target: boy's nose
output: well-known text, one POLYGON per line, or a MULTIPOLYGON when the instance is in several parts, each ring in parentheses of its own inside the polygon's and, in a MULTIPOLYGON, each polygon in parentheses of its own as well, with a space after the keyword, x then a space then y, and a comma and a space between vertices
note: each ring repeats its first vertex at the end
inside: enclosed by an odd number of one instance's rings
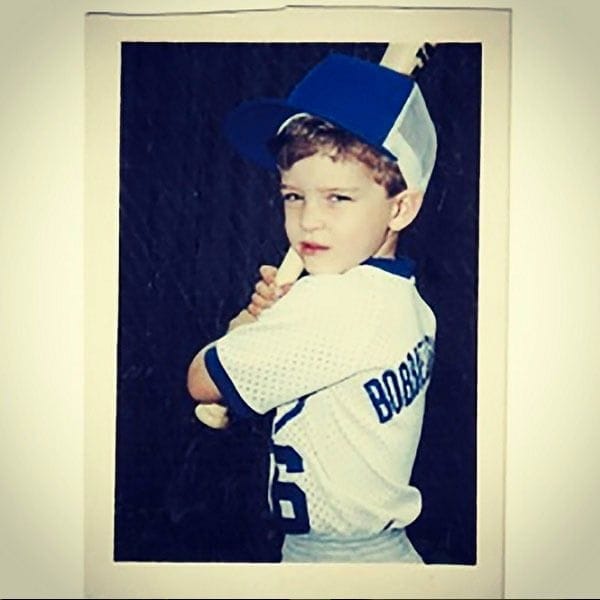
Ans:
POLYGON ((309 199, 306 199, 303 206, 300 220, 300 224, 303 230, 308 231, 312 231, 323 227, 323 217, 321 208, 317 202, 309 199))

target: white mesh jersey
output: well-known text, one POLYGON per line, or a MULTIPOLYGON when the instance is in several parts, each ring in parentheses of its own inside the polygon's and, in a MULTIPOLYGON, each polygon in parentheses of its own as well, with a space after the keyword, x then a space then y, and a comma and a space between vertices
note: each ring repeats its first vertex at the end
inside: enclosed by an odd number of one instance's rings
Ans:
POLYGON ((371 259, 343 274, 306 276, 298 281, 287 294, 251 324, 238 328, 220 339, 205 357, 208 370, 234 415, 263 414, 276 407, 273 425, 270 494, 271 506, 287 534, 308 534, 324 538, 358 538, 371 536, 390 528, 403 528, 417 518, 421 509, 421 493, 409 482, 420 436, 426 391, 429 383, 434 354, 435 316, 417 291, 409 260, 371 259))

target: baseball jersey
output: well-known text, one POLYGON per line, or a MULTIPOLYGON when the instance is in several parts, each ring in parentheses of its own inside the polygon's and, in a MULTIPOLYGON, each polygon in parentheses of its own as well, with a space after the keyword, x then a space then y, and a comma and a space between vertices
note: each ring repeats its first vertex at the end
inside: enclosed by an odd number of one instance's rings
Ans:
POLYGON ((416 289, 412 262, 407 259, 370 259, 342 274, 310 275, 300 279, 289 292, 251 324, 237 328, 216 342, 205 356, 207 369, 233 415, 246 416, 277 409, 273 421, 270 490, 270 504, 286 533, 316 539, 366 538, 414 522, 421 510, 421 493, 409 483, 422 426, 426 390, 429 384, 434 354, 435 316, 416 289))

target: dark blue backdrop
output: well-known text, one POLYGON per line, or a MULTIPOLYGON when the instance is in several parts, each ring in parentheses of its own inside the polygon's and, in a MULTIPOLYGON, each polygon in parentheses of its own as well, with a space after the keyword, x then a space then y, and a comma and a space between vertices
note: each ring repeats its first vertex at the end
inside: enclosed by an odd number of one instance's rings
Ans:
MULTIPOLYGON (((278 263, 286 247, 280 209, 271 177, 234 155, 219 131, 224 115, 241 100, 259 96, 282 96, 314 64, 333 50, 379 62, 385 44, 256 44, 126 43, 122 47, 120 179, 120 215, 116 489, 115 494, 115 560, 130 561, 278 561, 281 538, 270 522, 266 496, 270 416, 234 425, 225 432, 214 432, 197 422, 185 385, 187 365, 197 350, 226 331, 227 323, 248 301, 260 263, 278 263)), ((478 44, 439 44, 427 67, 417 76, 438 130, 438 161, 421 214, 402 239, 400 251, 418 260, 418 286, 438 317, 437 357, 427 403, 424 429, 412 479, 423 493, 423 513, 408 531, 426 562, 473 564, 476 559, 476 338, 481 49, 478 44)))

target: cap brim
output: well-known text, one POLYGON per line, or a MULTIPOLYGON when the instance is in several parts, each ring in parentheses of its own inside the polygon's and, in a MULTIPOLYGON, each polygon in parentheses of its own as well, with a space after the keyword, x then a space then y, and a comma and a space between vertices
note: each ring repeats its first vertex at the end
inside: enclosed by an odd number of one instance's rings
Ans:
POLYGON ((276 161, 268 146, 268 142, 275 137, 280 126, 293 115, 302 111, 298 108, 290 105, 285 100, 275 99, 261 99, 242 103, 230 113, 224 123, 223 130, 227 139, 243 156, 264 167, 272 170, 276 169, 276 161))

